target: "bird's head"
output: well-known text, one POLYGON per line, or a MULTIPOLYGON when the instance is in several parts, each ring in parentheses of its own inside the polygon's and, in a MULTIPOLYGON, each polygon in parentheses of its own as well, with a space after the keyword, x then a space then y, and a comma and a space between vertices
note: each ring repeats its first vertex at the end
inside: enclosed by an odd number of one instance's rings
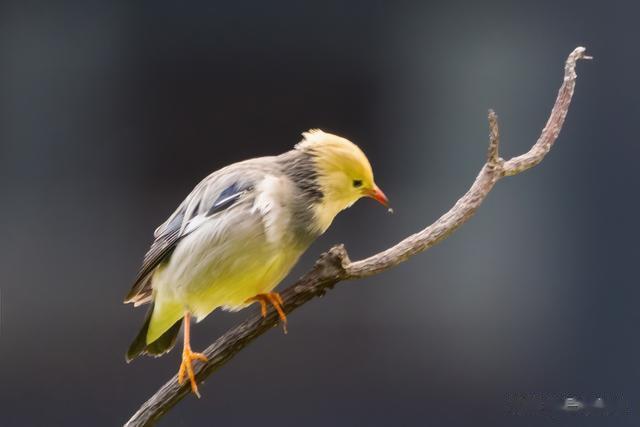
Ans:
POLYGON ((375 183, 371 166, 366 156, 358 146, 347 139, 316 129, 303 133, 304 138, 295 148, 306 153, 314 160, 317 185, 322 194, 322 199, 315 208, 315 216, 319 226, 324 231, 330 225, 334 217, 341 211, 349 207, 362 197, 368 197, 374 199, 388 208, 389 201, 384 193, 375 183))

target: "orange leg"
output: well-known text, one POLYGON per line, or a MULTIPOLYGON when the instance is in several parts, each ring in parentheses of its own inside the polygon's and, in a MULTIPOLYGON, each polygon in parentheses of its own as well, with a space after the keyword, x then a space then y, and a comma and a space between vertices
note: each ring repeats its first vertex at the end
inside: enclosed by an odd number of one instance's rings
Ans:
POLYGON ((245 302, 249 303, 252 302, 259 302, 261 306, 261 314, 263 318, 266 317, 267 311, 267 304, 270 303, 274 307, 278 314, 283 326, 283 330, 286 335, 287 331, 287 319, 282 307, 284 303, 279 293, 275 292, 269 292, 271 293, 259 294, 249 299, 245 302))
POLYGON ((186 312, 184 318, 184 343, 182 357, 182 361, 178 375, 178 381, 181 386, 184 382, 185 378, 185 373, 188 375, 192 391, 199 399, 200 396, 197 385, 192 364, 193 360, 199 360, 206 363, 208 359, 203 353, 196 353, 191 350, 190 343, 190 322, 191 316, 189 312, 186 312))

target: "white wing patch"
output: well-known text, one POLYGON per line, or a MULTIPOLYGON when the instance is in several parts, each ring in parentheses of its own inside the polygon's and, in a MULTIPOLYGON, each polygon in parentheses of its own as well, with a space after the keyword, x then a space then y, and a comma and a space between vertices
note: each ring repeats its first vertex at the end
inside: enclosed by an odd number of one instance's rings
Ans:
POLYGON ((256 194, 255 201, 252 208, 252 213, 259 213, 263 222, 267 239, 271 243, 277 243, 281 241, 285 235, 288 229, 290 218, 290 214, 287 209, 288 201, 292 195, 291 181, 283 177, 276 177, 272 175, 267 175, 256 187, 256 194))

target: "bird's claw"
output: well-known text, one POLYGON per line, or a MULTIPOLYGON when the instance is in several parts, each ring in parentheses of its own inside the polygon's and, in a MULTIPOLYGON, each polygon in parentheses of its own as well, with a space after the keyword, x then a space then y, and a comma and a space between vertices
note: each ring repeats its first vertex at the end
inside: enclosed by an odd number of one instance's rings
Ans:
POLYGON ((275 292, 268 292, 270 293, 259 294, 247 300, 247 302, 259 302, 261 306, 261 314, 264 319, 267 313, 267 303, 271 304, 277 312, 281 322, 283 326, 283 330, 286 335, 288 331, 287 328, 287 318, 282 307, 284 304, 283 300, 279 293, 275 292))
POLYGON ((193 352, 189 347, 183 350, 182 358, 182 362, 178 374, 178 382, 181 386, 184 382, 186 373, 189 379, 191 387, 192 392, 199 398, 201 397, 198 388, 192 364, 193 360, 198 360, 206 363, 208 359, 205 354, 193 352))

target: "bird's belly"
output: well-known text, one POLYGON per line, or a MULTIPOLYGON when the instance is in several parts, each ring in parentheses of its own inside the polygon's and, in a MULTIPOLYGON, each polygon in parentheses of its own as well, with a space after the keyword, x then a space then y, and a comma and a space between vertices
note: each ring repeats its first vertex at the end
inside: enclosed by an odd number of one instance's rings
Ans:
POLYGON ((235 240, 233 244, 226 244, 209 245, 195 237, 182 242, 173 253, 169 262, 154 277, 154 285, 155 291, 164 295, 170 300, 182 305, 200 320, 218 307, 235 311, 247 306, 247 300, 257 294, 269 292, 283 279, 297 261, 304 249, 290 244, 268 242, 264 234, 249 236, 245 239, 235 240))
POLYGON ((235 311, 248 306, 247 300, 259 294, 272 291, 288 273, 295 263, 298 257, 290 254, 278 253, 280 254, 267 256, 257 256, 251 260, 248 256, 235 270, 220 273, 216 271, 209 271, 187 284, 184 301, 191 312, 199 318, 203 318, 216 308, 221 307, 227 310, 235 311))

